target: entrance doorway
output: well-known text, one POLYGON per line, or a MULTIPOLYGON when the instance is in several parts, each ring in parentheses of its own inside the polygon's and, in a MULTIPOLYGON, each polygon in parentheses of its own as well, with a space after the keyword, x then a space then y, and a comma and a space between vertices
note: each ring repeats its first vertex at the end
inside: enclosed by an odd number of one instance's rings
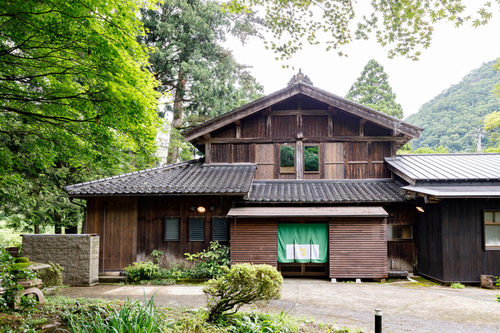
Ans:
POLYGON ((310 222, 312 223, 278 223, 278 269, 283 276, 296 277, 324 277, 328 276, 328 224, 326 223, 310 222))

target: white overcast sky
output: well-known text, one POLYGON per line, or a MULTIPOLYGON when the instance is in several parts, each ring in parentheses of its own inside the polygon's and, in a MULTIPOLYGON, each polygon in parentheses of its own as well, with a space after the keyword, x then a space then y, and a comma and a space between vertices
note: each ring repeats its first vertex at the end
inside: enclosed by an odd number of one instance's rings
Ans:
MULTIPOLYGON (((345 96, 351 86, 356 80, 369 60, 374 59, 382 65, 389 77, 389 82, 397 96, 396 101, 402 105, 405 117, 418 111, 421 105, 433 98, 451 85, 459 82, 465 75, 485 62, 500 58, 500 12, 494 8, 494 18, 485 26, 473 29, 468 22, 458 29, 451 23, 440 23, 435 26, 435 32, 431 46, 423 51, 419 61, 414 61, 402 57, 387 59, 388 48, 384 48, 373 41, 354 41, 342 50, 350 57, 339 57, 335 51, 325 52, 325 45, 313 46, 305 45, 302 51, 287 61, 276 61, 273 52, 264 50, 264 43, 256 38, 243 46, 234 40, 228 40, 226 46, 234 52, 236 60, 240 63, 252 66, 251 72, 264 87, 266 95, 285 87, 292 76, 297 73, 299 68, 309 77, 315 86, 341 96, 345 96), (281 69, 284 63, 295 67, 295 69, 281 69)), ((476 0, 464 0, 465 5, 476 6, 484 1, 476 0)))

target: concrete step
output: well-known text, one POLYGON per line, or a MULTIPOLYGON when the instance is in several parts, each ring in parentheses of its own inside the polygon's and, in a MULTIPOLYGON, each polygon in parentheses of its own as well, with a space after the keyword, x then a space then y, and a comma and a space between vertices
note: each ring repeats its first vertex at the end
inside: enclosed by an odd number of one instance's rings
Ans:
POLYGON ((102 284, 106 284, 117 283, 126 281, 127 277, 126 276, 112 275, 100 275, 99 278, 99 283, 102 284))

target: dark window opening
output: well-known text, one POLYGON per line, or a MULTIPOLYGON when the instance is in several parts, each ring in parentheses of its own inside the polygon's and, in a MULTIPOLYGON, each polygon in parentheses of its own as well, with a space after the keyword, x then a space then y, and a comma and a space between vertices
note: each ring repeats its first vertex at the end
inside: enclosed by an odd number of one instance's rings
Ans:
POLYGON ((485 250, 500 250, 500 211, 491 211, 487 210, 489 211, 484 211, 484 234, 485 250))
POLYGON ((388 225, 387 228, 387 239, 390 240, 412 240, 414 239, 413 230, 413 226, 405 225, 388 225))
POLYGON ((190 218, 190 241, 204 241, 204 218, 190 218))
POLYGON ((213 240, 216 241, 228 241, 228 229, 227 218, 214 218, 213 221, 213 240))
POLYGON ((164 241, 179 241, 180 234, 179 230, 180 222, 180 218, 174 217, 170 217, 172 218, 165 218, 164 223, 164 241))

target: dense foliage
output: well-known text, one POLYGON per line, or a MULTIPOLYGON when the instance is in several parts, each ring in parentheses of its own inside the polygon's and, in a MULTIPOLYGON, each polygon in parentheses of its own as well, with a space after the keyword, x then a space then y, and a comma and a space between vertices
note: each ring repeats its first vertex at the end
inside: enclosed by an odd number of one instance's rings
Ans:
POLYGON ((210 243, 208 250, 204 250, 200 252, 192 254, 186 253, 186 260, 191 261, 195 263, 193 267, 189 268, 179 264, 166 268, 161 268, 159 264, 159 258, 163 253, 154 249, 152 255, 158 263, 154 263, 151 261, 136 262, 124 269, 127 273, 128 280, 133 283, 168 285, 174 283, 178 279, 205 279, 218 278, 224 274, 224 268, 230 265, 229 255, 229 248, 215 241, 210 243))
POLYGON ((388 82, 388 76, 385 72, 383 67, 376 61, 371 59, 364 68, 361 75, 351 87, 346 97, 347 98, 368 107, 400 119, 403 117, 403 111, 401 105, 395 101, 396 96, 388 82))
POLYGON ((0 296, 0 309, 13 308, 16 302, 22 308, 33 307, 35 300, 27 297, 18 297, 24 291, 23 287, 16 282, 20 279, 29 280, 36 278, 36 274, 31 269, 25 268, 31 264, 24 262, 26 260, 20 260, 19 262, 14 258, 4 249, 0 249, 0 288, 4 288, 4 292, 0 296))
POLYGON ((357 39, 375 38, 378 43, 389 48, 389 57, 401 55, 415 60, 419 58, 422 49, 429 47, 434 31, 434 24, 438 21, 449 21, 459 27, 469 20, 474 27, 487 23, 491 18, 494 11, 498 11, 499 1, 494 2, 485 0, 482 8, 476 14, 467 8, 461 0, 426 0, 420 1, 370 0, 371 11, 357 20, 356 11, 358 1, 348 0, 319 0, 315 1, 303 0, 277 1, 251 0, 231 0, 225 5, 228 11, 241 13, 251 10, 257 11, 263 7, 266 26, 272 35, 272 39, 267 42, 267 46, 276 52, 281 59, 289 58, 299 50, 306 41, 310 44, 326 43, 326 49, 339 49, 339 55, 343 55, 342 47, 357 39))
POLYGON ((155 9, 145 8, 140 12, 147 32, 139 41, 151 48, 149 68, 159 83, 158 90, 169 97, 168 105, 173 113, 173 118, 170 128, 170 142, 168 163, 174 163, 179 159, 192 158, 187 145, 179 134, 179 130, 185 129, 224 113, 261 96, 262 88, 248 72, 247 67, 236 62, 231 52, 221 46, 229 32, 244 41, 251 35, 256 35, 255 21, 250 14, 234 15, 223 11, 219 2, 215 1, 183 0, 166 0, 160 2, 155 9))
MULTIPOLYGON (((408 117, 406 121, 425 129, 418 140, 412 140, 413 148, 428 147, 428 148, 442 146, 452 152, 476 152, 476 139, 474 135, 474 129, 483 127, 483 120, 485 116, 500 109, 500 100, 493 91, 500 80, 500 73, 495 70, 493 60, 472 71, 457 84, 452 86, 422 106, 419 112, 408 117)), ((488 147, 489 135, 487 134, 482 142, 488 147)))
POLYGON ((252 304, 258 302, 267 302, 281 297, 281 292, 283 281, 281 274, 273 267, 268 265, 236 264, 230 268, 224 267, 225 274, 217 279, 213 279, 207 282, 204 291, 208 299, 209 314, 208 321, 214 323, 222 319, 225 315, 236 313, 244 304, 252 304), (228 314, 227 311, 233 311, 228 314))
POLYGON ((71 204, 62 190, 65 185, 123 171, 135 167, 133 160, 149 163, 155 151, 155 138, 157 125, 155 80, 145 68, 147 61, 147 50, 135 40, 144 31, 137 15, 139 0, 26 1, 22 0, 5 0, 0 9, 0 161, 0 208, 10 224, 16 226, 27 223, 29 230, 36 226, 70 223, 74 225, 81 217, 81 207, 71 204))

